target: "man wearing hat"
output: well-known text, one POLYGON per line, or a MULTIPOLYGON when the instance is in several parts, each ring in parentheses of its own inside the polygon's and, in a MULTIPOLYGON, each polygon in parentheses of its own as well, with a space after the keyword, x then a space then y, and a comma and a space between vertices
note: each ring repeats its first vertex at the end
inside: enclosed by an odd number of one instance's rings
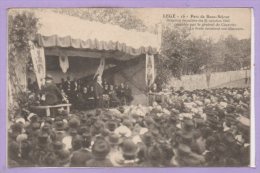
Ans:
POLYGON ((111 167, 113 166, 112 162, 108 159, 106 158, 107 156, 110 151, 110 146, 108 142, 104 139, 103 138, 100 138, 96 139, 93 145, 92 150, 92 154, 93 158, 86 162, 86 166, 89 167, 111 167))
POLYGON ((81 144, 82 142, 82 147, 78 150, 73 152, 72 154, 70 166, 73 167, 85 167, 86 162, 93 158, 92 157, 92 156, 90 148, 91 142, 91 135, 87 133, 83 133, 82 135, 82 139, 81 144))
POLYGON ((53 83, 53 79, 51 75, 47 75, 45 79, 45 85, 44 85, 42 90, 41 93, 45 95, 45 99, 43 100, 45 105, 54 105, 62 102, 62 95, 60 89, 53 83))
POLYGON ((112 158, 113 159, 113 163, 117 163, 113 166, 128 167, 134 167, 138 166, 138 164, 139 158, 138 160, 137 156, 139 149, 137 145, 133 142, 131 138, 127 138, 122 142, 120 150, 121 152, 120 154, 112 158))

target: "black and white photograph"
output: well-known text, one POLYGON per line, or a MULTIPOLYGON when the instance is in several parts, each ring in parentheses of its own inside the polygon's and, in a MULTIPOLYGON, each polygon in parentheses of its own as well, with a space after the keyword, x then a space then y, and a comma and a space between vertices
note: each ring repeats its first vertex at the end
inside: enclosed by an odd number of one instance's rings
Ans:
POLYGON ((253 71, 252 66, 252 10, 248 8, 9 8, 8 13, 8 35, 7 110, 7 164, 9 168, 20 167, 185 167, 249 167, 254 165, 254 152, 252 147, 254 140, 252 124, 254 120, 252 98, 253 71))

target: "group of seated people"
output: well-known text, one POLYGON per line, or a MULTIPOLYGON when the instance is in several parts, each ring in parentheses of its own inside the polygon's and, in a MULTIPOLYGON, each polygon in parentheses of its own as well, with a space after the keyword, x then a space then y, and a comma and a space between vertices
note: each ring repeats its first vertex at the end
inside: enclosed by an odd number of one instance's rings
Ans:
MULTIPOLYGON (((68 77, 66 81, 62 80, 62 82, 59 86, 62 92, 64 92, 70 103, 79 109, 92 109, 97 107, 96 99, 95 98, 95 89, 92 83, 90 82, 85 82, 77 80, 71 81, 69 77, 68 77)), ((121 85, 115 85, 111 83, 105 81, 102 83, 103 91, 103 107, 107 108, 125 105, 129 105, 133 99, 132 92, 132 91, 128 84, 122 83, 119 84, 121 85)))
POLYGON ((152 106, 134 105, 126 106, 110 109, 96 109, 96 111, 82 111, 74 110, 70 113, 60 109, 55 116, 48 117, 32 112, 23 113, 14 117, 9 123, 8 136, 8 166, 13 167, 112 167, 198 167, 204 166, 217 167, 234 167, 249 166, 250 162, 250 88, 220 88, 218 89, 206 89, 190 91, 185 90, 175 91, 168 100, 160 105, 154 102, 152 106))

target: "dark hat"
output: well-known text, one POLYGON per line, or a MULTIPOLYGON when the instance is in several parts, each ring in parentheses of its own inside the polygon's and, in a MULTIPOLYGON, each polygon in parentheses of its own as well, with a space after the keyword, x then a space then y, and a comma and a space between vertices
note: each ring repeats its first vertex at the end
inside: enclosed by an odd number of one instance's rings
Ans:
POLYGON ((204 119, 202 118, 194 118, 194 122, 195 122, 197 126, 200 126, 204 124, 204 119))
POLYGON ((58 152, 59 160, 59 164, 62 166, 70 162, 70 152, 67 150, 61 150, 58 152))
POLYGON ((78 135, 74 137, 72 141, 72 146, 74 150, 80 149, 81 148, 83 143, 83 139, 82 136, 78 136, 78 135))
POLYGON ((250 131, 250 127, 245 125, 241 123, 238 123, 237 126, 240 131, 246 135, 249 135, 250 131))
POLYGON ((230 144, 234 144, 236 140, 233 135, 232 133, 225 133, 224 136, 224 142, 225 142, 230 145, 230 144))
POLYGON ((46 133, 41 133, 38 137, 38 145, 42 145, 40 146, 44 145, 47 145, 48 143, 48 139, 49 135, 46 133))
POLYGON ((211 111, 206 111, 206 115, 209 117, 213 117, 218 115, 218 112, 213 110, 209 110, 211 111))
POLYGON ((153 162, 157 162, 158 164, 162 161, 163 153, 161 147, 158 145, 154 145, 149 148, 147 153, 148 159, 149 160, 153 162))
POLYGON ((123 106, 120 106, 118 109, 120 113, 124 113, 125 110, 123 106))
POLYGON ((83 141, 91 141, 92 137, 90 133, 83 133, 82 136, 83 141))
POLYGON ((122 148, 123 155, 131 157, 129 156, 135 156, 137 154, 138 150, 138 148, 136 144, 129 138, 130 139, 125 139, 122 144, 121 148, 122 148))
POLYGON ((32 124, 32 129, 35 130, 40 129, 40 125, 41 127, 40 123, 35 122, 35 123, 32 124))
POLYGON ((228 104, 226 108, 227 113, 231 113, 235 111, 236 109, 236 107, 234 105, 228 104))
POLYGON ((156 138, 160 137, 161 134, 160 133, 158 129, 154 128, 155 129, 151 129, 151 134, 156 138))
POLYGON ((219 122, 217 118, 213 117, 207 117, 207 123, 210 125, 215 125, 219 123, 217 122, 219 122))
POLYGON ((131 129, 133 126, 133 124, 131 120, 129 119, 124 119, 122 123, 124 125, 131 129))
POLYGON ((99 139, 96 139, 92 147, 92 153, 94 157, 99 158, 105 158, 110 151, 110 147, 108 142, 105 140, 101 138, 97 138, 99 139))
POLYGON ((46 123, 45 122, 43 128, 42 126, 42 131, 47 132, 49 132, 51 127, 50 124, 46 123))
POLYGON ((64 144, 62 142, 58 141, 57 141, 53 143, 53 149, 56 150, 60 150, 64 148, 64 144))
POLYGON ((191 132, 187 132, 183 131, 183 133, 182 131, 180 135, 182 139, 182 141, 186 144, 190 144, 192 142, 193 134, 191 132))
POLYGON ((176 123, 177 121, 177 117, 175 116, 171 116, 170 115, 169 120, 171 123, 176 123))
POLYGON ((79 119, 75 118, 73 118, 69 120, 68 124, 70 128, 77 128, 80 124, 80 123, 79 119))
POLYGON ((57 121, 55 124, 55 129, 59 131, 66 129, 65 128, 65 123, 62 121, 57 121))
POLYGON ((96 114, 97 116, 101 115, 102 111, 102 109, 96 109, 96 114))
POLYGON ((46 117, 45 120, 46 123, 52 124, 53 123, 53 119, 50 117, 46 117))
POLYGON ((19 151, 19 146, 18 142, 14 141, 10 141, 12 142, 8 143, 8 154, 11 155, 9 154, 14 154, 18 155, 19 151))
POLYGON ((81 134, 82 134, 86 133, 90 131, 88 126, 80 126, 79 130, 78 128, 78 133, 81 134))
POLYGON ((107 141, 111 144, 109 145, 117 145, 121 143, 122 142, 120 136, 114 133, 111 133, 110 135, 106 137, 107 141))
POLYGON ((155 122, 150 116, 146 116, 144 119, 145 123, 148 125, 155 124, 155 122))
POLYGON ((21 133, 22 131, 23 125, 20 123, 16 123, 11 126, 12 132, 13 133, 21 133))
POLYGON ((76 128, 70 128, 69 131, 70 135, 75 136, 73 135, 77 135, 78 132, 76 128))
POLYGON ((81 116, 80 121, 82 121, 80 122, 84 124, 85 123, 88 121, 88 117, 86 116, 81 116))
POLYGON ((146 146, 151 146, 152 145, 154 140, 153 141, 153 137, 151 133, 149 132, 144 133, 141 137, 141 138, 143 142, 146 146))
POLYGON ((191 148, 187 145, 180 143, 178 146, 178 153, 180 156, 187 155, 191 152, 191 148))
POLYGON ((194 125, 193 121, 190 119, 185 119, 184 122, 185 127, 193 127, 194 125))
POLYGON ((105 126, 109 131, 113 132, 117 127, 117 123, 113 121, 108 121, 105 125, 105 126))
POLYGON ((101 120, 97 120, 93 125, 93 127, 99 130, 104 127, 104 125, 102 121, 101 120))
POLYGON ((226 119, 226 121, 232 123, 230 124, 235 124, 239 122, 232 116, 227 116, 229 117, 226 117, 225 121, 226 119))
POLYGON ((226 145, 223 143, 221 143, 217 145, 216 148, 216 152, 220 153, 224 153, 227 149, 226 145))

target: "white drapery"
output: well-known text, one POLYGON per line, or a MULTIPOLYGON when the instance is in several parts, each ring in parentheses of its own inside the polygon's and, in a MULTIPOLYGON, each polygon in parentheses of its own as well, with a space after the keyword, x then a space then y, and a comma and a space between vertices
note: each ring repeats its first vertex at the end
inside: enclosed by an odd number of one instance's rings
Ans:
POLYGON ((60 50, 59 60, 60 68, 61 68, 63 73, 66 73, 69 67, 69 65, 68 56, 62 52, 60 50))
POLYGON ((40 89, 45 84, 46 68, 45 58, 44 49, 43 47, 37 47, 33 42, 29 42, 30 47, 30 51, 33 64, 34 70, 36 77, 39 88, 40 89))
POLYGON ((105 66, 105 60, 103 57, 101 60, 100 58, 100 63, 98 68, 94 76, 94 78, 98 75, 102 77, 105 66))
POLYGON ((148 86, 152 86, 150 85, 154 82, 155 78, 155 68, 154 59, 154 55, 150 55, 146 54, 146 70, 145 77, 146 85, 148 86))

